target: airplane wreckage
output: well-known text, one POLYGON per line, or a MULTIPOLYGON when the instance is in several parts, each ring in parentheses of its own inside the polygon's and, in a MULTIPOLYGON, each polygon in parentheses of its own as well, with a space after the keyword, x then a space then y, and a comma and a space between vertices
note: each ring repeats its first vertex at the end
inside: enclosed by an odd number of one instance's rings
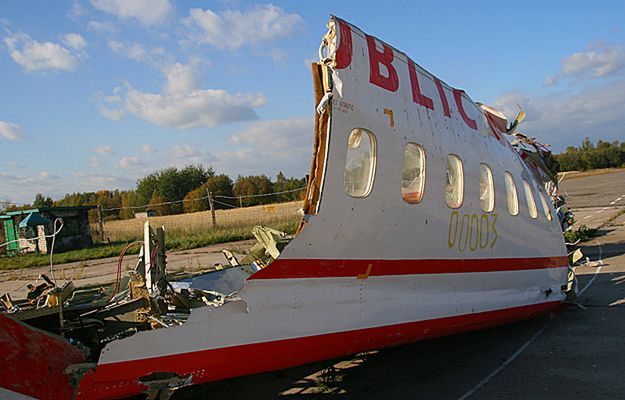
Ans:
POLYGON ((464 91, 449 86, 419 66, 405 54, 339 18, 333 17, 319 51, 321 59, 312 65, 316 108, 313 156, 300 228, 293 237, 265 228, 255 228, 258 243, 240 260, 227 253, 230 266, 181 282, 170 282, 166 276, 164 231, 146 227, 138 266, 123 280, 120 268, 115 286, 106 293, 94 293, 46 282, 26 305, 4 297, 5 313, 0 315, 0 348, 5 359, 0 384, 4 392, 46 399, 121 398, 143 393, 152 398, 165 395, 180 387, 293 366, 521 320, 557 309, 575 289, 562 232, 572 216, 561 212, 556 179, 547 166, 549 151, 537 142, 515 131, 524 112, 510 124, 502 113, 470 99, 464 91), (40 322, 47 318, 58 322, 53 329, 42 330, 40 322))

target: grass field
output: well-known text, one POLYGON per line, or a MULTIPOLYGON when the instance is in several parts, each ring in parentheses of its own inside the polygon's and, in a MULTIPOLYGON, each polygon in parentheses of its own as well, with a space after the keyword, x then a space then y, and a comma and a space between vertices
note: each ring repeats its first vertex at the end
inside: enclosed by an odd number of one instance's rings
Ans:
POLYGON ((585 177, 612 173, 617 172, 625 170, 621 168, 606 168, 604 169, 597 169, 585 171, 573 171, 561 172, 557 174, 559 179, 564 175, 566 179, 573 179, 585 177))
MULTIPOLYGON (((169 251, 182 250, 253 238, 251 228, 257 225, 262 225, 293 234, 298 227, 301 217, 297 211, 302 205, 301 201, 284 203, 236 209, 216 211, 217 227, 213 229, 210 212, 202 212, 149 218, 152 227, 164 226, 166 234, 166 246, 169 251)), ((54 264, 80 261, 84 261, 115 256, 129 243, 143 238, 143 226, 146 219, 132 219, 134 220, 113 221, 105 223, 104 230, 107 241, 95 243, 94 247, 54 254, 54 264)), ((45 254, 38 255, 30 253, 11 257, 0 257, 0 270, 8 270, 47 265, 49 261, 49 255, 45 254)), ((139 247, 130 248, 129 254, 138 253, 139 247)), ((92 236, 96 238, 95 232, 92 236)))
MULTIPOLYGON (((281 203, 216 211, 217 231, 230 230, 234 232, 258 225, 266 225, 271 226, 288 224, 301 219, 298 210, 303 206, 301 201, 281 203)), ((179 238, 201 234, 213 231, 211 215, 210 211, 148 218, 152 227, 164 226, 167 236, 179 238)), ((104 222, 104 237, 112 242, 136 240, 143 238, 143 226, 146 218, 134 219, 104 222)), ((93 237, 97 236, 95 232, 97 227, 94 223, 92 227, 93 237)))

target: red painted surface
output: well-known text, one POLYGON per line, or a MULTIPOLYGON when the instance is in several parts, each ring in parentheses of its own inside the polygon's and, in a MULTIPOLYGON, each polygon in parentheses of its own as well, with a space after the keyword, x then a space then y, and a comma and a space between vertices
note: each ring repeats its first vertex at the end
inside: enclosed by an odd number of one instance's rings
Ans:
POLYGON ((0 353, 2 357, 2 366, 0 370, 0 387, 1 387, 39 399, 70 399, 73 392, 69 377, 63 373, 68 365, 84 362, 85 354, 80 350, 59 337, 35 329, 16 321, 5 315, 0 314, 0 353))
POLYGON ((398 76, 396 71, 392 64, 394 58, 393 49, 385 43, 381 42, 383 49, 381 53, 376 46, 376 40, 373 36, 366 35, 366 39, 368 47, 370 66, 370 83, 371 83, 389 91, 394 92, 398 90, 399 84, 398 76), (380 67, 381 65, 385 66, 387 72, 387 76, 382 75, 380 67))
POLYGON ((434 81, 437 88, 443 109, 443 112, 446 117, 451 117, 451 113, 449 105, 442 83, 438 78, 434 77, 434 81))
POLYGON ((414 62, 408 59, 408 66, 413 99, 414 102, 431 110, 435 109, 434 108, 432 99, 422 94, 418 79, 418 76, 414 62))
POLYGON ((464 122, 473 130, 477 130, 477 125, 476 120, 470 118, 467 114, 464 108, 462 100, 462 95, 464 91, 457 89, 453 89, 453 93, 456 104, 460 114, 464 122))
POLYGON ((339 31, 340 39, 339 46, 336 51, 335 60, 335 69, 343 69, 347 67, 351 64, 352 56, 352 34, 350 26, 345 22, 337 18, 337 20, 339 27, 339 31))
POLYGON ((570 264, 567 256, 559 257, 525 258, 477 259, 443 259, 409 260, 334 260, 312 259, 276 259, 270 265, 250 276, 248 280, 259 279, 314 278, 337 277, 354 277, 367 271, 369 264, 372 266, 369 276, 410 275, 417 274, 467 273, 529 270, 566 267, 570 264))
POLYGON ((479 329, 529 318, 554 309, 559 306, 560 301, 472 314, 372 328, 252 344, 116 363, 100 365, 82 380, 76 398, 85 399, 119 398, 139 393, 144 389, 142 385, 136 383, 138 378, 156 372, 175 372, 181 375, 192 374, 194 384, 291 367, 317 361, 350 355, 364 351, 405 344, 475 329, 479 329))

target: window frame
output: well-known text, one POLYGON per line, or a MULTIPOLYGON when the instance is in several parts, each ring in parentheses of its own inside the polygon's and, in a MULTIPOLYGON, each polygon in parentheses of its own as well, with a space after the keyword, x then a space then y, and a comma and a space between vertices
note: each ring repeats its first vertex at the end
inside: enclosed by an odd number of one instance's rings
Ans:
POLYGON ((445 201, 448 207, 453 209, 457 209, 461 208, 464 202, 464 168, 462 159, 459 155, 452 153, 447 154, 445 173, 446 174, 445 191, 445 201), (459 188, 458 192, 460 193, 459 201, 455 203, 450 204, 450 203, 447 197, 448 185, 447 178, 447 174, 449 170, 449 160, 454 158, 457 159, 459 167, 459 188))
POLYGON ((535 199, 531 185, 526 179, 523 179, 523 183, 526 200, 528 208, 528 212, 531 218, 534 219, 538 218, 538 211, 535 199))
POLYGON ((490 166, 486 163, 480 163, 480 199, 479 197, 480 202, 480 206, 483 212, 490 213, 494 211, 495 205, 495 195, 494 180, 492 170, 490 166), (482 167, 485 167, 487 172, 489 185, 488 186, 490 196, 489 207, 488 209, 483 206, 481 194, 482 187, 482 167))
POLYGON ((552 221, 553 220, 553 216, 550 208, 548 204, 548 202, 542 192, 542 191, 539 190, 539 196, 543 210, 545 216, 548 221, 552 221))
POLYGON ((520 206, 519 202, 518 191, 514 177, 511 172, 505 170, 504 175, 504 182, 506 190, 506 200, 508 213, 512 216, 516 216, 519 214, 520 206), (515 212, 513 213, 511 209, 510 196, 509 196, 511 192, 514 196, 513 195, 514 203, 514 208, 515 212), (512 191, 509 191, 511 187, 512 191), (511 183, 511 186, 508 184, 511 183), (507 178, 511 178, 508 180, 507 178))
POLYGON ((418 204, 423 200, 425 192, 426 174, 426 162, 427 158, 425 150, 422 145, 414 142, 407 142, 404 146, 402 165, 401 185, 400 190, 402 199, 405 203, 410 204, 418 204), (406 171, 406 151, 410 146, 414 146, 420 154, 420 159, 421 161, 419 179, 420 179, 419 188, 418 192, 411 192, 405 191, 404 184, 404 171, 406 171), (407 196, 415 193, 419 193, 419 197, 413 201, 407 196))
POLYGON ((357 127, 351 129, 347 138, 344 171, 344 177, 343 184, 345 193, 352 198, 365 198, 369 196, 373 188, 375 179, 377 163, 377 137, 373 132, 365 128, 357 127), (362 194, 355 194, 346 190, 347 166, 350 148, 349 145, 349 141, 353 133, 358 130, 364 132, 368 137, 370 145, 370 157, 368 179, 365 190, 362 194))

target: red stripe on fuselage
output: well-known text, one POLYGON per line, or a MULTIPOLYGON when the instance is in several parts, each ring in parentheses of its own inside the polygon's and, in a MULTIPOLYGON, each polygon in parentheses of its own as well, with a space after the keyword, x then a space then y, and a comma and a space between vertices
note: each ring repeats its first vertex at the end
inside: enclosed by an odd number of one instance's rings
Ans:
POLYGON ((250 276, 248 280, 261 279, 314 278, 345 277, 354 277, 364 274, 369 270, 368 276, 381 276, 427 274, 460 273, 475 273, 542 269, 567 267, 570 263, 567 256, 559 257, 523 258, 473 259, 437 259, 415 260, 339 260, 317 259, 276 259, 270 265, 250 276))
POLYGON ((404 344, 507 323, 528 318, 554 309, 561 303, 557 301, 492 311, 370 328, 243 345, 114 363, 98 365, 96 370, 88 373, 80 383, 76 398, 93 399, 126 397, 140 392, 146 389, 142 384, 137 383, 139 378, 158 372, 174 372, 180 375, 192 374, 194 384, 225 379, 233 377, 291 367, 317 361, 345 356, 365 351, 404 344))

